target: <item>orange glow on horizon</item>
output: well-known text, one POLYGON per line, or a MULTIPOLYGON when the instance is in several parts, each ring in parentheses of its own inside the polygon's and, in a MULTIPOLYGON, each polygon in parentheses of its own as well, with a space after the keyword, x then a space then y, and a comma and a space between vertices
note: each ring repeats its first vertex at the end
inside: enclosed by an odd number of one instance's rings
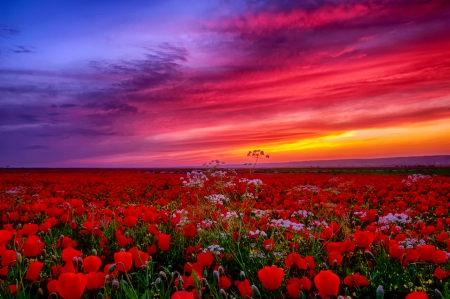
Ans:
MULTIPOLYGON (((448 150, 450 147, 450 119, 407 126, 373 129, 361 130, 357 130, 295 141, 290 141, 270 143, 256 146, 255 147, 262 149, 271 156, 270 162, 280 162, 314 160, 365 158, 375 158, 405 156, 442 155, 448 154, 448 150)), ((231 152, 238 158, 238 153, 244 153, 249 148, 240 148, 231 152)))

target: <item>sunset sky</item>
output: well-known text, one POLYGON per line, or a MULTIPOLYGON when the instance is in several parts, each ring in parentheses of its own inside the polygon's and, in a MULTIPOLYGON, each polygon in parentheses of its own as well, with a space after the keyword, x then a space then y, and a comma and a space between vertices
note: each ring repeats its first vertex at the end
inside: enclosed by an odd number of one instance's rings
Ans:
POLYGON ((450 154, 450 0, 288 1, 136 1, 0 1, 0 166, 21 167, 114 167, 197 166, 216 158, 229 164, 251 162, 246 155, 249 150, 262 149, 271 156, 268 162, 355 158, 437 155, 450 154))

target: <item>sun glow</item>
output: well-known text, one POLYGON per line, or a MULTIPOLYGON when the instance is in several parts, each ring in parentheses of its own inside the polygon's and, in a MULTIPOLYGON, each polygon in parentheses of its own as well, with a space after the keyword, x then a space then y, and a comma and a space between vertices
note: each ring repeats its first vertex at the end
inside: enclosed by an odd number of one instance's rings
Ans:
MULTIPOLYGON (((401 155, 407 147, 407 155, 419 155, 422 153, 430 155, 435 154, 446 154, 446 148, 450 148, 450 119, 426 123, 420 125, 386 128, 347 131, 313 138, 308 138, 300 140, 268 143, 257 146, 269 153, 278 153, 274 157, 278 156, 276 159, 280 161, 288 159, 307 159, 317 157, 327 158, 332 159, 336 158, 363 157, 377 157, 393 155, 401 155)), ((241 148, 232 152, 236 154, 244 152, 248 149, 241 148)))

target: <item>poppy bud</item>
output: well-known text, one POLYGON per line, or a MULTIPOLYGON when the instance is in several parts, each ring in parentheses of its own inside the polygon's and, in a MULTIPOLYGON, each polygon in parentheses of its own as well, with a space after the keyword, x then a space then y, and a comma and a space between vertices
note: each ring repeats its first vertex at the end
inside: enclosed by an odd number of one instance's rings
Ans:
POLYGON ((219 281, 220 275, 218 271, 216 270, 214 271, 213 272, 213 276, 216 281, 219 281))
POLYGON ((116 268, 117 266, 118 265, 115 264, 111 265, 108 269, 108 273, 112 273, 116 268))
POLYGON ((75 269, 77 269, 78 265, 78 258, 77 257, 73 257, 72 259, 72 263, 75 269))
POLYGON ((243 271, 241 271, 240 274, 240 279, 243 280, 246 278, 245 272, 243 271))
POLYGON ((384 297, 384 290, 382 286, 383 285, 379 285, 377 288, 376 293, 376 299, 383 299, 384 297))
POLYGON ((203 273, 203 277, 207 277, 207 275, 208 273, 206 268, 203 273))
POLYGON ((180 276, 179 272, 177 271, 172 272, 170 273, 171 277, 172 281, 176 275, 177 277, 180 276))
POLYGON ((165 272, 164 271, 160 271, 159 273, 159 277, 160 276, 167 280, 167 276, 165 272))
POLYGON ((155 281, 155 285, 157 285, 161 284, 161 279, 159 276, 155 281))
POLYGON ((261 295, 258 288, 254 285, 251 285, 251 288, 254 294, 260 297, 261 295))
POLYGON ((338 262, 335 258, 333 261, 333 266, 334 268, 338 266, 338 262))
POLYGON ((116 291, 119 289, 120 284, 118 280, 114 280, 112 283, 112 289, 116 291))
POLYGON ((42 297, 44 293, 44 292, 42 288, 40 288, 39 287, 38 292, 42 297))
POLYGON ((179 275, 178 280, 177 286, 178 290, 181 290, 184 283, 184 282, 181 276, 180 277, 179 275))
POLYGON ((22 262, 22 257, 21 253, 17 252, 16 255, 16 259, 20 265, 22 262))
POLYGON ((406 253, 403 253, 400 259, 402 264, 404 264, 406 257, 406 253))
POLYGON ((208 284, 208 282, 206 278, 202 278, 201 281, 203 286, 209 285, 208 284))
POLYGON ((221 288, 219 292, 220 295, 225 297, 226 299, 227 295, 224 289, 221 288))
POLYGON ((98 253, 96 249, 92 249, 92 251, 91 251, 93 255, 97 255, 98 253))

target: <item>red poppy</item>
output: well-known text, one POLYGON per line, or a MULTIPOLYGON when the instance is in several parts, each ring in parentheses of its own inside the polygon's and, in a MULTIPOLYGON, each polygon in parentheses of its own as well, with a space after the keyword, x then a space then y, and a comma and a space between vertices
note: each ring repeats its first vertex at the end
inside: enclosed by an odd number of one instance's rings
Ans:
POLYGON ((100 268, 102 262, 100 258, 98 256, 92 255, 85 258, 84 257, 83 264, 83 269, 84 273, 86 273, 97 272, 100 268))
POLYGON ((300 296, 300 291, 309 291, 312 285, 312 282, 305 276, 304 275, 301 279, 295 278, 296 277, 289 279, 286 283, 286 288, 290 297, 293 298, 299 298, 300 296))
POLYGON ((305 260, 307 265, 307 269, 312 270, 316 268, 316 265, 313 257, 311 256, 305 256, 304 260, 305 260))
POLYGON ((357 273, 352 274, 354 275, 348 276, 344 279, 344 284, 345 284, 351 287, 358 287, 369 286, 370 284, 366 277, 357 273))
POLYGON ((146 264, 150 256, 148 253, 138 250, 137 249, 136 254, 133 259, 136 268, 139 268, 146 264))
POLYGON ((60 265, 55 265, 51 267, 52 274, 52 278, 55 279, 57 279, 58 278, 61 273, 62 275, 62 266, 60 265))
POLYGON ((41 241, 39 237, 35 235, 33 235, 28 237, 23 246, 23 253, 24 257, 35 257, 39 254, 41 253, 42 249, 44 249, 45 245, 45 243, 41 241))
POLYGON ((169 250, 170 246, 170 244, 171 236, 167 234, 160 234, 155 238, 157 238, 158 244, 159 249, 163 251, 165 251, 169 250))
POLYGON ((146 248, 146 252, 150 255, 155 254, 156 252, 156 248, 155 244, 151 244, 153 245, 147 245, 146 248))
POLYGON ((419 255, 420 253, 420 258, 421 262, 434 262, 435 254, 436 254, 436 250, 434 245, 424 245, 419 247, 418 246, 419 255))
POLYGON ((81 273, 76 274, 74 273, 64 273, 59 277, 58 281, 57 290, 60 296, 65 299, 77 299, 81 298, 84 292, 87 283, 87 279, 85 275, 81 273))
POLYGON ((25 224, 22 229, 22 233, 27 236, 29 236, 33 235, 37 232, 39 228, 37 224, 25 224))
POLYGON ((8 267, 4 267, 0 268, 0 277, 7 277, 9 272, 8 267))
POLYGON ((405 251, 404 247, 400 245, 396 242, 395 242, 389 246, 389 254, 394 258, 398 258, 402 257, 402 256, 405 252, 405 251))
POLYGON ((10 212, 9 215, 9 219, 14 221, 19 220, 19 213, 16 211, 12 212, 10 212))
POLYGON ((197 233, 197 230, 195 226, 196 225, 190 224, 189 225, 185 225, 183 228, 183 233, 184 237, 191 238, 195 237, 197 233))
POLYGON ((201 276, 203 271, 203 266, 202 264, 198 262, 192 263, 189 262, 185 264, 184 267, 185 272, 191 274, 193 270, 196 272, 197 276, 201 276))
POLYGON ((194 295, 190 292, 184 291, 177 291, 172 295, 171 299, 194 299, 194 295))
POLYGON ((405 257, 405 261, 408 262, 416 263, 419 259, 420 255, 419 256, 419 251, 416 249, 410 248, 406 250, 405 257))
POLYGON ((292 267, 294 264, 300 269, 306 270, 308 267, 306 259, 302 258, 298 253, 293 252, 293 253, 288 254, 286 258, 285 259, 285 265, 288 267, 292 267))
POLYGON ((5 245, 7 241, 11 240, 13 236, 12 232, 11 232, 7 230, 0 230, 0 246, 3 245, 5 245))
POLYGON ((231 277, 221 276, 220 277, 218 283, 218 287, 223 289, 226 290, 231 286, 231 277))
POLYGON ((128 227, 132 227, 136 226, 137 222, 137 218, 133 216, 129 216, 125 218, 123 224, 128 227))
POLYGON ((445 242, 448 238, 449 240, 449 234, 446 232, 440 232, 442 233, 437 234, 435 238, 436 238, 436 240, 440 242, 445 242))
POLYGON ((369 248, 371 245, 374 239, 374 235, 372 232, 368 231, 356 231, 354 234, 355 242, 358 247, 365 248, 369 248))
POLYGON ((243 280, 245 281, 236 281, 235 283, 237 286, 241 296, 244 298, 251 298, 253 295, 253 291, 251 287, 250 283, 248 279, 243 280))
POLYGON ((325 247, 325 248, 328 252, 335 251, 341 253, 343 252, 343 243, 341 242, 329 242, 325 247))
POLYGON ((264 287, 269 290, 275 290, 279 288, 283 280, 284 276, 284 271, 276 266, 266 266, 262 269, 258 271, 258 277, 264 287))
POLYGON ((409 294, 408 294, 405 299, 428 299, 428 297, 426 293, 424 292, 414 292, 409 294))
POLYGON ((81 251, 76 250, 71 247, 66 247, 68 248, 63 249, 62 254, 62 260, 67 263, 72 263, 73 258, 76 257, 81 257, 82 253, 81 251))
POLYGON ((328 253, 328 260, 330 265, 333 266, 335 263, 338 267, 342 262, 343 258, 341 254, 340 253, 335 251, 332 251, 328 253))
POLYGON ((117 244, 122 247, 125 247, 130 244, 134 242, 134 239, 130 237, 127 237, 127 236, 120 233, 118 234, 117 235, 117 244))
POLYGON ((17 284, 12 284, 8 286, 10 293, 11 294, 15 294, 19 288, 17 284))
POLYGON ((50 294, 54 293, 56 294, 57 292, 58 280, 50 280, 47 284, 47 289, 49 293, 50 294))
POLYGON ((91 272, 87 274, 86 273, 87 284, 86 286, 88 290, 100 289, 101 288, 105 285, 105 274, 101 272, 91 272))
POLYGON ((355 243, 352 242, 348 240, 344 240, 342 243, 342 253, 349 252, 353 252, 355 249, 355 245, 356 247, 355 243))
POLYGON ((68 247, 76 248, 75 247, 77 246, 77 242, 76 241, 71 239, 70 237, 66 236, 61 239, 56 244, 56 248, 58 248, 62 247, 64 249, 68 247))
POLYGON ((442 250, 436 250, 435 255, 433 259, 433 262, 436 264, 442 264, 446 263, 447 259, 447 254, 442 250))
POLYGON ((158 235, 159 233, 158 228, 156 224, 150 224, 148 228, 149 233, 152 235, 158 235))
POLYGON ((200 252, 197 256, 197 260, 202 266, 209 267, 212 265, 214 258, 213 253, 211 252, 200 252))
MULTIPOLYGON (((148 223, 161 223, 160 214, 156 212, 156 209, 153 210, 149 211, 148 211, 143 214, 143 220, 148 223)), ((153 206, 152 208, 154 208, 153 206)))
POLYGON ((13 266, 17 258, 17 254, 16 251, 12 250, 5 250, 2 257, 1 266, 4 267, 8 267, 13 266))
POLYGON ((314 282, 316 286, 319 291, 320 296, 325 299, 330 297, 327 296, 329 295, 334 296, 338 296, 337 295, 339 291, 340 280, 338 275, 329 270, 324 270, 326 271, 321 271, 315 276, 314 281, 314 282))
POLYGON ((26 274, 25 279, 31 281, 35 281, 39 275, 42 269, 44 264, 42 262, 36 261, 31 261, 27 271, 26 274))
POLYGON ((132 265, 132 254, 128 252, 122 251, 114 253, 114 259, 115 263, 117 266, 118 271, 123 272, 127 272, 131 269, 132 265))
POLYGON ((450 271, 445 271, 441 268, 439 267, 437 268, 436 268, 434 272, 434 276, 441 280, 445 279, 446 278, 450 275, 450 271))

